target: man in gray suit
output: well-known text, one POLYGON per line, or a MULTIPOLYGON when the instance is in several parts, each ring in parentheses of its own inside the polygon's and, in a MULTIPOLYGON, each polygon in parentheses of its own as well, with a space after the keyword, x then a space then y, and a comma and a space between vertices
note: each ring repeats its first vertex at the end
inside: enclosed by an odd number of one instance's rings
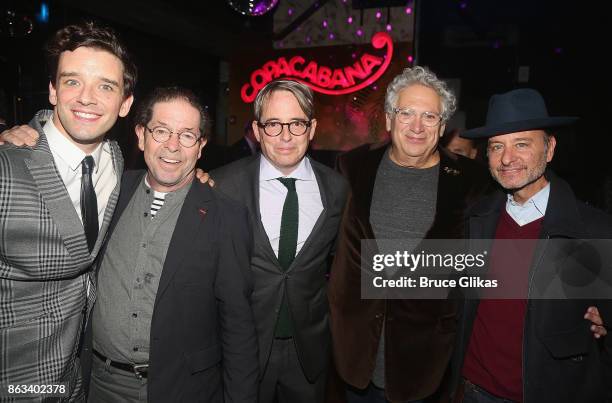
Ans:
POLYGON ((315 403, 323 401, 330 347, 326 285, 327 259, 333 247, 347 194, 347 184, 339 174, 305 156, 308 146, 314 135, 317 123, 313 116, 313 95, 308 87, 295 81, 277 80, 264 87, 255 100, 255 120, 252 125, 262 153, 240 160, 210 173, 220 190, 246 205, 249 210, 254 234, 254 248, 250 266, 255 280, 252 302, 259 342, 259 354, 262 377, 259 389, 259 403, 269 403, 277 399, 279 403, 315 403))
MULTIPOLYGON (((66 27, 58 31, 46 48, 50 70, 49 101, 55 108, 38 112, 30 124, 41 136, 33 148, 0 147, 0 304, 0 379, 4 390, 0 391, 0 397, 7 396, 9 384, 32 385, 64 385, 54 392, 72 400, 84 400, 77 357, 80 338, 95 296, 95 287, 90 277, 90 267, 100 249, 118 197, 123 161, 116 142, 104 141, 104 136, 119 117, 127 116, 133 100, 132 93, 136 79, 136 68, 113 31, 88 23, 66 27)), ((33 389, 35 401, 43 398, 42 389, 33 389)))

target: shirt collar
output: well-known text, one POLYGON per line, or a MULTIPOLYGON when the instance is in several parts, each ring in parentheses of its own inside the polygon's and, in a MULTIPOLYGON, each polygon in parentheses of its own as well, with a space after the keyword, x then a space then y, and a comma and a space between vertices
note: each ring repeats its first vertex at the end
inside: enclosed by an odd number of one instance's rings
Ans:
POLYGON ((520 211, 528 211, 532 212, 542 218, 545 214, 550 193, 550 183, 549 183, 529 199, 522 205, 515 201, 511 193, 507 195, 507 202, 506 204, 507 210, 520 211))
POLYGON ((298 180, 309 181, 316 180, 308 157, 304 157, 300 162, 293 172, 288 175, 284 174, 270 163, 270 162, 262 153, 260 160, 260 181, 267 181, 274 180, 280 177, 288 177, 298 179, 298 180))
MULTIPOLYGON (((71 170, 75 171, 79 169, 84 158, 88 155, 79 148, 62 134, 53 122, 53 119, 49 119, 42 128, 48 140, 49 147, 55 156, 60 158, 69 166, 71 170)), ((94 158, 94 173, 97 173, 99 168, 101 156, 103 151, 103 146, 104 142, 101 142, 90 155, 94 158)))

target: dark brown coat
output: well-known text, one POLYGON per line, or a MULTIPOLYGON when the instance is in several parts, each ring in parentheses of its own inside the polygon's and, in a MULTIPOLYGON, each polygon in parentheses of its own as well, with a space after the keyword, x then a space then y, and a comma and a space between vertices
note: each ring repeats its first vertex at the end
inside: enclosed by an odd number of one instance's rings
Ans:
MULTIPOLYGON (((351 190, 340 228, 337 251, 332 271, 329 287, 334 358, 338 372, 345 382, 357 388, 367 388, 372 376, 383 323, 385 327, 385 360, 386 396, 391 401, 416 400, 434 394, 440 385, 450 359, 456 334, 456 302, 447 300, 371 300, 361 299, 360 272, 360 240, 375 239, 369 217, 374 184, 378 167, 387 149, 387 144, 362 146, 339 157, 339 169, 348 180, 351 190)), ((433 225, 426 235, 427 238, 451 239, 464 237, 464 212, 474 199, 480 195, 490 182, 488 173, 485 168, 469 159, 441 150, 436 212, 433 225)))

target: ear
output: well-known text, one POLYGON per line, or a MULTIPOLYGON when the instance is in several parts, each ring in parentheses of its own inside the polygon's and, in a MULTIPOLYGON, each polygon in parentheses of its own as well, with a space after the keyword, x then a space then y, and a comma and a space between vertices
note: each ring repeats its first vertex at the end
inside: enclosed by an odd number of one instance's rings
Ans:
POLYGON ((253 132, 258 142, 261 143, 261 137, 260 133, 259 128, 257 125, 257 121, 255 120, 253 120, 252 125, 253 132))
POLYGON ((391 114, 387 113, 385 114, 386 118, 386 131, 390 132, 392 128, 391 128, 393 116, 391 114))
POLYGON ((50 80, 49 85, 49 102, 52 104, 50 105, 56 106, 57 104, 57 93, 54 85, 50 80))
POLYGON ((200 144, 198 145, 199 149, 198 151, 198 155, 197 159, 199 159, 201 156, 202 151, 204 147, 207 143, 207 138, 203 138, 199 140, 200 144))
POLYGON ((312 140, 314 136, 317 124, 317 120, 316 119, 312 119, 311 122, 311 124, 309 136, 309 141, 313 141, 312 140))
POLYGON ((140 150, 144 152, 145 144, 145 130, 143 126, 137 125, 135 129, 136 134, 138 138, 138 146, 140 150))
POLYGON ((556 139, 555 137, 551 135, 549 138, 549 141, 548 146, 546 159, 547 163, 551 161, 553 158, 555 150, 556 144, 556 139))
POLYGON ((440 125, 439 137, 442 138, 445 132, 446 124, 442 124, 444 125, 440 125))
POLYGON ((124 117, 128 114, 133 103, 134 99, 133 95, 131 95, 125 99, 122 103, 120 107, 119 114, 120 117, 124 117))

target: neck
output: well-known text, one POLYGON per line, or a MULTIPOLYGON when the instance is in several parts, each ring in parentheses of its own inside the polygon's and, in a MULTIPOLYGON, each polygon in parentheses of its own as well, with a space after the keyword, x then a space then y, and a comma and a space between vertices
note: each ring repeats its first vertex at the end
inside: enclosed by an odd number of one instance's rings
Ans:
POLYGON ((103 142, 104 136, 97 138, 91 142, 83 143, 75 141, 71 136, 67 134, 67 133, 61 124, 57 120, 55 113, 52 119, 52 121, 55 127, 61 135, 67 139, 73 144, 87 155, 92 154, 95 149, 103 142))
POLYGON ((512 194, 514 201, 522 205, 525 203, 542 189, 549 183, 547 179, 542 175, 541 177, 520 189, 513 191, 512 194))
POLYGON ((400 166, 409 168, 420 169, 424 169, 433 167, 439 163, 440 159, 439 151, 436 149, 432 154, 416 157, 406 157, 401 159, 397 157, 397 153, 392 145, 389 155, 391 161, 400 166))

